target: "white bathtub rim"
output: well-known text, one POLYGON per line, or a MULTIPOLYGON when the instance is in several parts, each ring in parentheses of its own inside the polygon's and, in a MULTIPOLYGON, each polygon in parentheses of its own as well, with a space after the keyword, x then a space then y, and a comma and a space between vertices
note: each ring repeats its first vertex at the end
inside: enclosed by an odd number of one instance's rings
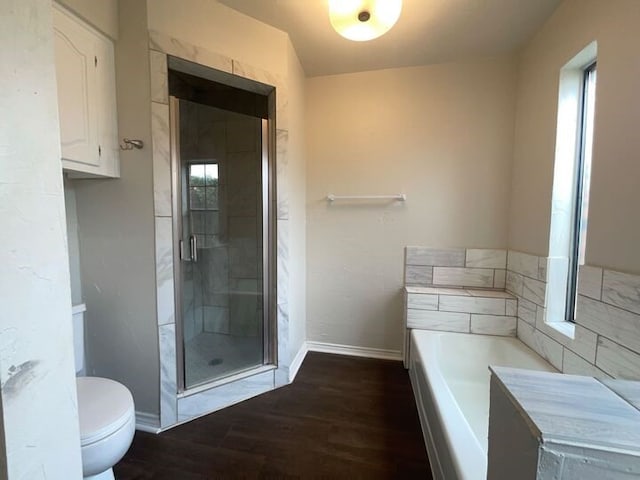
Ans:
MULTIPOLYGON (((482 480, 486 479, 487 463, 487 455, 482 447, 442 375, 437 352, 437 345, 434 340, 443 332, 434 332, 430 339, 430 349, 412 349, 412 354, 420 354, 420 360, 424 367, 424 371, 427 378, 427 386, 438 407, 436 411, 453 465, 459 480, 482 480), (424 357, 424 350, 427 350, 428 358, 424 357), (465 450, 461 451, 459 446, 464 446, 465 450)), ((416 338, 417 330, 412 330, 412 337, 416 338)), ((423 424, 423 428, 429 427, 423 424)))
MULTIPOLYGON (((505 337, 453 332, 420 330, 412 329, 410 336, 410 370, 416 362, 421 363, 424 374, 419 379, 415 372, 410 377, 415 388, 420 388, 424 379, 424 396, 428 394, 435 405, 429 406, 427 402, 419 404, 417 409, 422 410, 421 423, 423 431, 428 430, 432 438, 434 430, 439 437, 439 443, 432 445, 432 449, 440 453, 443 458, 436 458, 443 474, 462 480, 485 480, 488 463, 488 451, 469 422, 476 420, 467 418, 458 399, 450 389, 447 363, 451 360, 446 353, 450 351, 445 348, 444 337, 471 342, 490 342, 490 351, 495 352, 494 341, 502 346, 508 344, 515 348, 518 354, 512 359, 516 364, 495 363, 498 365, 557 372, 555 367, 519 339, 512 337, 505 337), (439 424, 429 428, 429 418, 439 424), (526 353, 524 359, 518 353, 526 353)), ((495 359, 491 356, 480 363, 487 369, 494 364, 495 359)))
POLYGON ((419 420, 422 428, 421 428, 430 466, 432 473, 433 480, 446 480, 441 463, 435 448, 435 442, 433 437, 433 433, 429 425, 427 414, 424 407, 424 401, 419 386, 419 381, 415 369, 409 369, 409 376, 417 408, 419 420))

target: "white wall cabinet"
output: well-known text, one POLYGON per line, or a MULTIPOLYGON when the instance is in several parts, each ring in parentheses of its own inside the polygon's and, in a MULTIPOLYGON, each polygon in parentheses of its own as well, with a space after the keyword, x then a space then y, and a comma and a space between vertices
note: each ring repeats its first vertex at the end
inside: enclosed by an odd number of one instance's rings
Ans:
POLYGON ((59 114, 61 135, 62 167, 73 177, 119 177, 119 155, 115 82, 114 46, 111 40, 63 8, 54 3, 53 15, 59 114))

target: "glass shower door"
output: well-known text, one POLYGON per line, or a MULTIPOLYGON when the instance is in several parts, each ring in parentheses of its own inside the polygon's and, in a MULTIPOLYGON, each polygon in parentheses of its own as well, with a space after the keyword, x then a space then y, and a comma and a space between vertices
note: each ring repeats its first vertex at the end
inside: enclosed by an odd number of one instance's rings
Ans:
POLYGON ((264 305, 265 238, 266 194, 264 187, 266 141, 262 137, 266 130, 266 122, 259 118, 241 114, 182 99, 172 98, 172 110, 174 143, 175 199, 178 262, 178 333, 182 348, 183 386, 185 390, 262 366, 266 361, 265 325, 267 317, 264 305))

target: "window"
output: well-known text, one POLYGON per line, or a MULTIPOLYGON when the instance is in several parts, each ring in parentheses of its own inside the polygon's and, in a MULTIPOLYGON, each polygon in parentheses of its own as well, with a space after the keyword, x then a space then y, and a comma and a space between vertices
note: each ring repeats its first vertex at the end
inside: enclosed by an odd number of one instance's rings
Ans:
POLYGON ((579 267, 585 263, 586 237, 587 229, 596 89, 596 52, 597 46, 594 41, 561 69, 558 108, 558 118, 556 142, 547 281, 547 322, 575 322, 579 267))
POLYGON ((588 208, 591 171, 593 128, 595 107, 596 65, 595 62, 584 69, 582 77, 580 139, 578 157, 576 163, 573 227, 571 242, 568 289, 567 290, 567 298, 571 300, 567 305, 566 320, 574 321, 577 296, 577 283, 579 267, 585 264, 586 238, 588 217, 588 208))
POLYGON ((190 163, 189 167, 188 184, 188 198, 190 229, 190 233, 197 236, 199 248, 214 246, 216 237, 219 233, 218 173, 218 163, 190 163))

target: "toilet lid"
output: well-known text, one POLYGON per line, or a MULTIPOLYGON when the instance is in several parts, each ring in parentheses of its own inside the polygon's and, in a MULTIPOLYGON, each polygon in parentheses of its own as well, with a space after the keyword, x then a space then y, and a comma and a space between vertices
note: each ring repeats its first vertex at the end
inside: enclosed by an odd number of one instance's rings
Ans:
POLYGON ((132 395, 124 385, 109 379, 96 377, 77 377, 77 383, 78 403, 81 445, 89 444, 108 436, 124 426, 134 413, 134 405, 132 395))

